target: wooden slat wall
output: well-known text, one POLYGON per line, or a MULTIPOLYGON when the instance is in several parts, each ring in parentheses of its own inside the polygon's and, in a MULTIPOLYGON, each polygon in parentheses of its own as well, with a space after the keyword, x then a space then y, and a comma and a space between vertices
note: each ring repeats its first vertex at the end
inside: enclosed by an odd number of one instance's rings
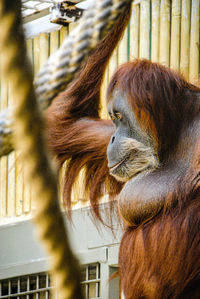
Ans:
MULTIPOLYGON (((198 81, 199 71, 199 0, 143 0, 140 4, 132 7, 132 14, 129 26, 126 30, 121 42, 115 51, 110 61, 106 71, 101 92, 102 102, 102 117, 107 118, 106 103, 106 88, 112 75, 119 65, 127 61, 138 58, 147 58, 181 71, 186 78, 195 83, 198 81)), ((26 176, 20 162, 20 153, 13 153, 7 157, 0 158, 0 218, 18 216, 29 213, 34 207, 31 200, 32 194, 30 186, 27 185, 26 176)), ((37 73, 40 68, 45 62, 49 55, 53 53, 62 43, 66 35, 73 29, 76 24, 70 24, 68 28, 65 27, 58 31, 49 33, 44 33, 39 36, 27 41, 28 54, 33 65, 34 72, 37 73)), ((8 106, 14 104, 14 99, 9 98, 9 93, 8 82, 0 75, 0 109, 4 109, 8 106)), ((74 201, 75 204, 80 194, 80 187, 78 192, 74 192, 75 196, 74 201)))

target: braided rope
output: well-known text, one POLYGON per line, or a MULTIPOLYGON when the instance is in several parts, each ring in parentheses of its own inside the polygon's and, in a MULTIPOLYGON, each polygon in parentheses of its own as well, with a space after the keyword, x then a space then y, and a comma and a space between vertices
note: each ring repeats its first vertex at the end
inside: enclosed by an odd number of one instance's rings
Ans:
POLYGON ((50 105, 52 99, 61 91, 65 89, 67 85, 71 82, 88 56, 88 55, 97 45, 100 40, 111 30, 113 25, 133 0, 97 0, 92 8, 86 11, 85 12, 80 20, 78 25, 68 36, 59 50, 52 55, 39 73, 35 80, 36 92, 37 94, 43 109, 44 109, 50 105))
POLYGON ((51 258, 51 267, 53 275, 53 280, 56 281, 59 291, 59 297, 63 299, 79 299, 83 298, 80 286, 80 274, 78 262, 73 255, 69 244, 64 222, 59 206, 56 176, 52 170, 47 156, 42 132, 43 124, 37 104, 33 84, 33 76, 26 56, 25 43, 23 32, 21 28, 21 5, 20 0, 0 0, 0 46, 3 56, 3 63, 2 67, 5 76, 9 77, 11 88, 11 93, 15 98, 19 105, 16 112, 16 120, 14 125, 15 139, 17 147, 21 150, 23 159, 28 169, 29 178, 32 182, 35 191, 35 195, 34 199, 37 207, 37 212, 34 219, 38 233, 51 258))

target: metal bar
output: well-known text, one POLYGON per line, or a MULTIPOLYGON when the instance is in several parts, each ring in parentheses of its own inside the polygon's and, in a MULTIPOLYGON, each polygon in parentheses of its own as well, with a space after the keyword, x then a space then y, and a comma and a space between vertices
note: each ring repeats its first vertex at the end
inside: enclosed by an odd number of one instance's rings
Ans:
POLYGON ((97 279, 101 280, 100 279, 100 266, 101 265, 97 264, 97 277, 96 275, 97 279))
MULTIPOLYGON (((48 288, 48 282, 49 276, 47 273, 46 278, 46 288, 48 288)), ((47 290, 45 293, 45 299, 48 299, 49 298, 49 294, 47 290)))
MULTIPOLYGON (((30 277, 28 275, 27 280, 27 291, 30 291, 30 277)), ((26 298, 27 299, 29 299, 29 295, 27 293, 26 298)))
MULTIPOLYGON (((96 284, 96 296, 98 299, 99 295, 100 288, 100 284, 98 281, 96 284)), ((100 268, 99 264, 97 264, 96 269, 96 278, 99 279, 100 279, 100 270, 99 272, 100 268)))
MULTIPOLYGON (((37 275, 36 278, 36 290, 39 290, 39 275, 37 275)), ((36 299, 39 299, 39 293, 36 293, 36 299)))
POLYGON ((86 299, 90 298, 89 297, 89 286, 88 282, 89 276, 89 271, 88 270, 89 266, 87 266, 86 269, 86 282, 87 280, 86 287, 86 299))
POLYGON ((96 298, 98 298, 98 283, 96 283, 96 298))
MULTIPOLYGON (((18 278, 17 283, 17 292, 20 293, 20 278, 18 278)), ((17 296, 17 299, 20 299, 20 296, 17 296)))
POLYGON ((8 283, 8 295, 12 294, 11 293, 11 280, 9 280, 8 283))
POLYGON ((93 283, 100 282, 100 279, 91 279, 93 280, 89 280, 81 282, 81 284, 93 283))
MULTIPOLYGON (((43 288, 29 291, 23 292, 22 292, 19 294, 12 294, 10 293, 6 295, 1 296, 0 299, 8 299, 8 295, 9 295, 9 298, 16 297, 18 295, 22 296, 23 295, 27 295, 34 294, 39 295, 40 291, 41 292, 49 291, 55 288, 53 287, 49 287, 47 288, 43 288)), ((40 297, 35 297, 38 298, 40 297)))

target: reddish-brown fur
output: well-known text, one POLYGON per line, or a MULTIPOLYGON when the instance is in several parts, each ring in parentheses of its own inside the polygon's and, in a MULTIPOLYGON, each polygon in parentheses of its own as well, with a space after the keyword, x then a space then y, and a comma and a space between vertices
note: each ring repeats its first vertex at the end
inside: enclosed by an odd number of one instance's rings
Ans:
MULTIPOLYGON (((138 187, 125 195, 124 201, 131 206, 132 198, 137 192, 148 198, 150 187, 155 184, 152 200, 161 198, 165 202, 159 213, 137 225, 127 227, 122 239, 119 256, 121 287, 126 299, 141 298, 161 299, 166 298, 200 298, 200 89, 188 83, 177 73, 163 66, 144 60, 124 64, 114 75, 108 89, 108 99, 114 88, 119 88, 126 94, 140 125, 153 138, 160 165, 157 171, 158 181, 155 173, 138 187), (162 185, 170 185, 169 192, 162 193, 162 185), (156 188, 157 183, 161 189, 156 188)), ((85 190, 89 193, 92 206, 97 216, 100 217, 98 210, 98 201, 103 194, 108 193, 112 199, 122 190, 123 184, 118 182, 109 175, 106 154, 107 145, 114 131, 111 121, 99 119, 99 96, 102 79, 106 64, 122 33, 128 20, 128 16, 120 21, 113 32, 102 42, 90 58, 77 79, 66 92, 62 93, 55 101, 47 113, 48 121, 49 142, 60 168, 67 159, 68 163, 65 175, 64 193, 66 201, 70 207, 71 188, 81 169, 86 167, 85 190)), ((128 215, 123 218, 131 218, 131 208, 128 215)))

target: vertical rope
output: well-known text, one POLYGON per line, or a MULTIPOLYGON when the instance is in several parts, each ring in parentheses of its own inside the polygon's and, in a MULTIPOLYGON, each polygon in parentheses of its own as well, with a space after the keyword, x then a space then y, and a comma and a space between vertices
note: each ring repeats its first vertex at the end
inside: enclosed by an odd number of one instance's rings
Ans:
POLYGON ((39 236, 45 246, 47 251, 51 258, 51 267, 54 281, 56 281, 59 292, 59 297, 63 299, 82 299, 83 297, 80 286, 80 274, 78 262, 72 253, 69 243, 62 215, 60 209, 58 199, 57 181, 56 176, 50 165, 46 150, 43 134, 43 122, 36 102, 36 98, 33 86, 33 75, 26 55, 25 42, 21 24, 21 0, 0 0, 0 46, 3 56, 3 70, 4 76, 8 76, 11 83, 11 91, 18 104, 14 126, 14 137, 17 148, 21 150, 24 162, 27 166, 30 180, 35 191, 35 200, 37 211, 34 219, 39 236))

